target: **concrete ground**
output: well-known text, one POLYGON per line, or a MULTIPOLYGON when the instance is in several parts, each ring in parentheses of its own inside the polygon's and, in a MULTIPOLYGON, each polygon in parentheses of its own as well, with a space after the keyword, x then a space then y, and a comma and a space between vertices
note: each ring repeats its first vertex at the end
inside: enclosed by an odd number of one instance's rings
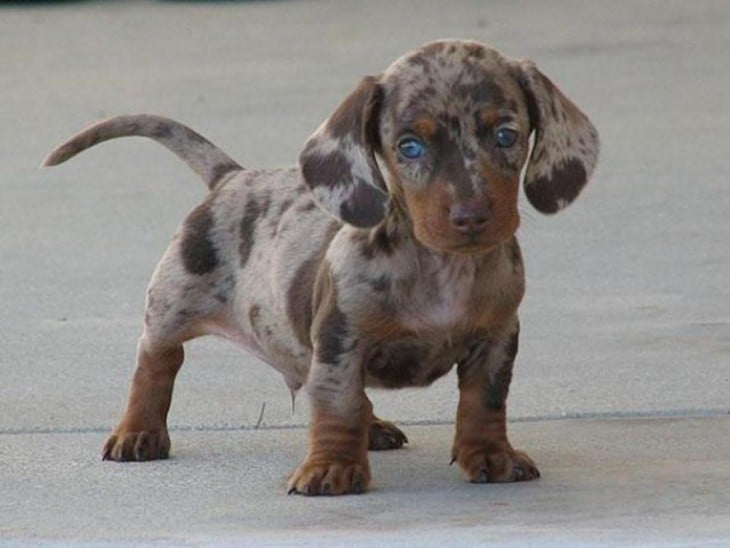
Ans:
POLYGON ((323 545, 730 545, 730 189, 726 166, 730 139, 730 4, 722 0, 453 2, 355 0, 202 2, 161 1, 0 2, 0 459, 0 544, 323 545), (509 404, 513 442, 535 458, 544 477, 529 484, 473 486, 448 465, 457 393, 453 374, 426 389, 372 393, 379 415, 398 421, 412 442, 404 450, 371 455, 375 489, 365 496, 324 499, 285 496, 285 479, 305 452, 307 401, 301 394, 293 413, 286 386, 275 372, 228 344, 210 339, 190 343, 171 411, 173 458, 164 462, 123 465, 101 462, 98 449, 123 409, 141 322, 145 284, 177 224, 205 193, 203 187, 181 162, 154 143, 128 139, 102 146, 52 171, 36 169, 46 152, 75 131, 100 118, 120 113, 155 112, 184 121, 216 142, 245 166, 260 167, 293 164, 303 142, 364 74, 375 74, 406 50, 442 36, 487 41, 511 56, 532 58, 595 121, 604 142, 599 170, 580 200, 556 217, 543 217, 524 203, 520 236, 528 268, 528 294, 521 308, 522 338, 509 404))

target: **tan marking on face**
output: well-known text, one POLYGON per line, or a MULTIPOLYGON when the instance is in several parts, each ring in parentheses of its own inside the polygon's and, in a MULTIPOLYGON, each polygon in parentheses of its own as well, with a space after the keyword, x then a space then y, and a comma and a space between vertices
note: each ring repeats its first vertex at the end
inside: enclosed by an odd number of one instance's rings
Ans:
POLYGON ((497 109, 491 108, 485 108, 480 111, 479 117, 484 126, 491 128, 497 125, 499 121, 500 117, 500 113, 497 109))
POLYGON ((438 130, 438 123, 429 115, 420 115, 413 124, 414 129, 418 135, 426 140, 432 140, 435 136, 438 130))
POLYGON ((516 231, 520 223, 518 208, 519 179, 507 177, 497 168, 490 163, 484 162, 481 166, 480 172, 482 180, 487 182, 487 194, 490 205, 490 222, 485 232, 491 233, 490 240, 496 240, 501 243, 509 239, 516 231))
POLYGON ((417 239, 425 245, 439 249, 448 239, 448 235, 451 231, 449 219, 449 213, 453 198, 448 185, 441 181, 434 181, 424 190, 404 189, 404 197, 414 225, 414 233, 417 239))
POLYGON ((507 177, 497 168, 488 163, 484 163, 480 170, 483 183, 483 195, 472 198, 469 205, 486 210, 489 221, 481 233, 472 235, 465 235, 454 229, 450 216, 451 212, 459 203, 459 199, 455 192, 451 182, 441 179, 433 180, 426 189, 411 189, 406 186, 403 190, 404 199, 413 222, 413 228, 416 238, 425 245, 440 251, 457 251, 470 252, 487 250, 508 240, 517 231, 520 221, 517 205, 519 182, 507 177))

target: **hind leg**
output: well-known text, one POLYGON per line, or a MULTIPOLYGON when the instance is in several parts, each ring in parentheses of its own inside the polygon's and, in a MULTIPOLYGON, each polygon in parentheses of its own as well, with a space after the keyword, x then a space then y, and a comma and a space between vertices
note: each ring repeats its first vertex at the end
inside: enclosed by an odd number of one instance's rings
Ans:
POLYGON ((216 332, 226 317, 228 299, 221 300, 215 296, 220 295, 224 284, 220 281, 224 274, 222 267, 205 275, 194 275, 179 262, 180 250, 177 238, 159 264, 148 290, 144 332, 139 341, 137 353, 137 366, 133 376, 125 413, 121 421, 108 438, 103 448, 103 459, 118 461, 141 461, 168 458, 170 443, 167 426, 167 417, 172 397, 174 381, 184 359, 183 343, 198 336, 216 332))
POLYGON ((121 421, 107 440, 103 449, 103 460, 126 461, 142 461, 168 458, 170 449, 170 440, 167 429, 167 416, 170 405, 175 377, 183 361, 184 353, 182 344, 166 348, 150 344, 149 339, 144 336, 140 339, 138 348, 137 367, 133 377, 125 413, 121 421))

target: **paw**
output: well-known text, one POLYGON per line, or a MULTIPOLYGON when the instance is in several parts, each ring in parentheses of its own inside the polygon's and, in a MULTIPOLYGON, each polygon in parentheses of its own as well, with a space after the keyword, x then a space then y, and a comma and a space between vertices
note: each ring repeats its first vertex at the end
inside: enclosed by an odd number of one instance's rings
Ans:
POLYGON ((126 461, 143 461, 161 459, 169 458, 170 442, 169 436, 166 430, 158 431, 152 431, 130 432, 122 430, 116 430, 106 441, 103 448, 103 460, 111 460, 119 462, 126 461))
POLYGON ((536 479, 540 477, 539 471, 531 458, 521 451, 515 450, 507 443, 494 444, 487 443, 476 446, 455 445, 452 455, 452 463, 456 461, 471 483, 496 483, 526 481, 536 479))
POLYGON ((408 440, 405 434, 391 422, 376 418, 375 417, 370 426, 368 436, 368 450, 383 450, 398 449, 402 447, 408 440))
POLYGON ((370 475, 368 463, 352 462, 324 459, 313 459, 309 458, 297 469, 288 482, 288 494, 296 493, 309 496, 322 495, 360 494, 366 491, 370 482, 370 475))

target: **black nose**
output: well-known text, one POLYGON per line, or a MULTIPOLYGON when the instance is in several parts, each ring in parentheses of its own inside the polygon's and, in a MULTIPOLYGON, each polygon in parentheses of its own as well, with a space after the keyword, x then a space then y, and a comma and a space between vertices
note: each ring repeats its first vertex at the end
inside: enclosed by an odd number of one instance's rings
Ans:
POLYGON ((469 235, 480 233, 485 229, 488 223, 489 219, 488 211, 486 207, 478 207, 463 205, 456 205, 451 209, 450 216, 450 220, 453 228, 458 232, 462 234, 469 235))

